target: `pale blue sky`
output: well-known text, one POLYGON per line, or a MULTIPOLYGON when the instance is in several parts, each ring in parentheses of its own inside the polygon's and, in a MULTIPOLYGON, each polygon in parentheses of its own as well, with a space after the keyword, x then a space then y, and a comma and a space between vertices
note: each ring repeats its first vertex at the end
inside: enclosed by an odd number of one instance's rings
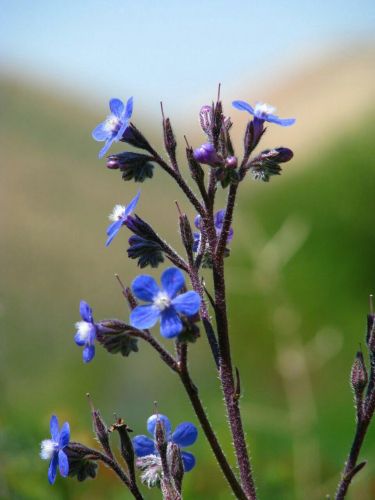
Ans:
POLYGON ((240 88, 242 82, 270 78, 274 81, 288 68, 320 52, 347 46, 356 41, 368 41, 373 35, 375 24, 375 3, 370 0, 267 1, 223 0, 158 1, 98 0, 87 1, 59 0, 0 0, 0 61, 3 71, 20 73, 24 72, 47 86, 58 84, 60 88, 75 92, 90 102, 115 96, 124 98, 134 94, 137 102, 141 96, 143 105, 155 108, 161 99, 175 109, 189 112, 189 103, 198 96, 204 99, 212 95, 220 80, 229 93, 240 88))

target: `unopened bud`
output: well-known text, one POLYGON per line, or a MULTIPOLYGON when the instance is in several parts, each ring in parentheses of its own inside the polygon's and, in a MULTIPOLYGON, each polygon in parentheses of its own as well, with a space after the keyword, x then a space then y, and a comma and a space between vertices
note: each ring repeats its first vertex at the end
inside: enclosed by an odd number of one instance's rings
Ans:
POLYGON ((166 431, 164 423, 162 419, 157 418, 155 428, 155 440, 158 448, 164 448, 167 444, 166 431))
POLYGON ((362 352, 358 350, 356 357, 352 366, 351 375, 351 384, 354 391, 357 396, 361 396, 367 384, 368 380, 367 372, 362 352))
POLYGON ((194 239, 190 223, 188 218, 186 214, 181 213, 179 217, 179 221, 181 237, 186 251, 190 259, 194 258, 193 257, 193 251, 194 239))
POLYGON ((167 458, 172 478, 173 478, 176 488, 180 493, 182 489, 182 482, 184 474, 184 468, 181 453, 179 446, 172 442, 169 442, 167 450, 167 458))
POLYGON ((369 348, 371 352, 375 353, 375 313, 371 313, 367 315, 367 330, 366 341, 369 348))
POLYGON ((133 432, 124 421, 123 419, 119 419, 111 426, 110 430, 112 433, 115 429, 118 433, 120 438, 121 446, 121 454, 125 461, 128 466, 129 471, 132 478, 134 479, 134 465, 135 467, 134 459, 135 457, 133 445, 128 432, 133 432))
POLYGON ((194 150, 194 158, 200 163, 207 164, 213 166, 217 166, 222 164, 223 162, 221 158, 218 155, 213 144, 211 143, 205 143, 198 148, 194 150))
POLYGON ((175 138, 171 123, 169 118, 163 119, 164 140, 165 147, 169 155, 175 157, 175 153, 177 144, 175 138))
POLYGON ((92 411, 92 415, 94 431, 104 451, 109 457, 113 459, 113 455, 110 447, 109 440, 109 432, 107 427, 105 423, 100 414, 99 410, 95 409, 89 394, 87 394, 92 411))
POLYGON ((197 161, 194 156, 193 150, 191 147, 187 147, 189 148, 186 148, 186 155, 188 163, 188 164, 192 178, 198 183, 203 183, 204 177, 204 172, 201 166, 197 161))
POLYGON ((244 139, 244 147, 245 157, 248 157, 258 144, 260 140, 266 129, 263 126, 263 120, 254 119, 248 123, 245 134, 244 139))
POLYGON ((228 156, 226 159, 226 167, 232 169, 236 169, 238 164, 237 157, 233 156, 228 156))

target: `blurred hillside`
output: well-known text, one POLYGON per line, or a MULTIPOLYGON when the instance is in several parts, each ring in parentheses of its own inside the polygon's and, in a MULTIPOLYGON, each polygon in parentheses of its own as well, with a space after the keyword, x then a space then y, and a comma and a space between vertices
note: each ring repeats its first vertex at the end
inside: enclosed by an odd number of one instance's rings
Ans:
MULTIPOLYGON (((267 142, 293 147, 297 156, 270 185, 246 181, 239 198, 234 240, 227 270, 235 364, 240 367, 244 388, 243 408, 259 487, 264 499, 309 499, 316 499, 333 490, 352 437, 354 421, 348 375, 355 351, 363 340, 368 295, 375 287, 373 214, 375 185, 373 148, 374 114, 366 104, 371 93, 354 91, 371 73, 359 64, 334 69, 328 65, 271 96, 281 116, 297 116, 299 122, 289 130, 269 126, 267 142)), ((0 347, 0 379, 2 388, 0 450, 0 498, 50 499, 51 491, 46 479, 46 464, 38 459, 39 441, 47 436, 50 413, 70 421, 74 440, 91 441, 90 415, 84 395, 88 390, 109 423, 114 411, 128 419, 136 433, 142 433, 154 399, 175 424, 194 417, 176 381, 144 345, 138 354, 122 360, 100 350, 90 367, 81 363, 81 350, 72 342, 79 300, 85 299, 92 305, 96 319, 127 316, 127 309, 113 275, 117 272, 128 284, 139 271, 126 257, 127 234, 124 230, 107 250, 104 246, 107 216, 115 203, 128 203, 140 186, 122 182, 118 173, 107 171, 97 155, 100 146, 90 139, 91 128, 104 117, 106 103, 97 111, 81 109, 75 102, 5 79, 0 85, 2 108, 0 143, 2 154, 0 193, 1 212, 0 347)), ((182 197, 158 170, 152 182, 145 182, 137 212, 177 247, 174 200, 182 197)), ((191 348, 194 378, 200 382, 211 420, 230 451, 230 442, 222 420, 221 395, 211 381, 217 382, 204 338, 191 348)), ((186 498, 228 498, 228 492, 217 474, 217 467, 202 437, 195 449, 199 466, 186 479, 186 498)), ((101 470, 99 481, 89 484, 58 480, 53 490, 54 498, 69 499, 103 498, 118 499, 122 492, 107 471, 101 470)), ((375 492, 375 434, 373 428, 363 454, 370 462, 353 487, 350 498, 370 499, 375 492)), ((134 121, 159 146, 161 133, 135 112, 134 121)), ((231 110, 238 134, 247 117, 231 110)), ((253 100, 249 94, 234 97, 253 100)))

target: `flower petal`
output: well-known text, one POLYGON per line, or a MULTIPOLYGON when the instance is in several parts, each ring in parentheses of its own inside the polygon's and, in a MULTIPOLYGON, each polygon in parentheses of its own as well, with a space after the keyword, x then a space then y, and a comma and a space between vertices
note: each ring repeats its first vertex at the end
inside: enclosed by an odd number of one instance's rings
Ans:
POLYGON ((86 363, 90 362, 94 357, 95 355, 95 346, 93 345, 89 345, 85 346, 82 353, 83 361, 86 363))
POLYGON ((161 335, 167 338, 172 338, 180 334, 183 328, 183 324, 174 307, 168 307, 168 308, 161 312, 161 324, 160 329, 161 335))
POLYGON ((142 275, 135 278, 132 283, 132 290, 134 294, 138 299, 151 302, 154 298, 160 291, 159 287, 153 277, 148 275, 142 275))
POLYGON ((225 214, 225 209, 221 209, 215 213, 214 220, 214 224, 216 229, 220 231, 221 231, 223 225, 225 214))
POLYGON ((239 110, 244 111, 246 111, 253 115, 254 113, 254 108, 250 105, 244 101, 238 100, 232 102, 233 107, 234 107, 239 110))
POLYGON ((185 422, 178 425, 175 430, 172 436, 172 441, 182 447, 191 446, 196 440, 198 435, 198 431, 195 425, 189 422, 185 422))
POLYGON ((138 202, 140 195, 140 190, 137 194, 126 207, 124 215, 125 217, 131 214, 135 208, 138 202))
POLYGON ((196 462, 195 456, 192 454, 188 452, 184 451, 182 451, 181 454, 185 472, 189 472, 195 466, 196 462))
POLYGON ((290 126, 294 124, 296 120, 297 119, 291 118, 284 119, 277 117, 279 116, 269 114, 266 119, 266 120, 271 123, 275 123, 282 126, 290 126))
POLYGON ((54 453, 50 462, 49 468, 48 471, 48 480, 51 485, 54 484, 56 477, 58 462, 58 453, 54 453))
POLYGON ((155 445, 153 440, 148 437, 144 435, 136 435, 132 440, 132 441, 134 448, 135 453, 137 457, 141 457, 155 453, 155 445))
POLYGON ((107 233, 108 237, 105 245, 107 248, 120 230, 123 224, 123 220, 121 219, 117 221, 116 221, 109 226, 107 230, 107 233))
POLYGON ((177 267, 172 267, 167 269, 162 273, 161 278, 161 282, 163 289, 167 292, 168 296, 172 299, 176 296, 177 292, 183 287, 185 283, 185 279, 183 274, 177 267))
POLYGON ((168 439, 171 432, 171 425, 170 421, 167 416, 160 414, 155 414, 151 416, 150 416, 147 421, 147 429, 149 433, 153 436, 154 436, 156 424, 159 419, 163 422, 167 436, 167 440, 168 439))
POLYGON ((116 98, 112 98, 109 103, 110 111, 118 118, 120 118, 124 111, 124 105, 122 101, 120 99, 116 98))
POLYGON ((130 317, 130 324, 134 327, 140 329, 147 329, 153 327, 157 321, 160 315, 160 310, 153 305, 141 305, 132 310, 130 317))
POLYGON ((191 316, 195 314, 199 311, 201 300, 199 294, 194 291, 189 291, 180 295, 179 295, 172 300, 172 304, 178 313, 183 314, 187 316, 191 316))
POLYGON ((54 441, 57 443, 59 440, 59 434, 60 436, 59 429, 58 418, 54 415, 52 415, 50 421, 50 431, 53 442, 54 441))
POLYGON ((198 213, 198 216, 197 214, 194 220, 194 223, 197 229, 201 229, 201 217, 198 213))
POLYGON ((125 114, 125 118, 128 122, 131 117, 133 112, 133 97, 130 97, 127 102, 126 107, 125 114))
POLYGON ((98 155, 99 158, 102 158, 107 152, 111 146, 114 141, 114 137, 113 136, 109 136, 106 141, 105 145, 103 147, 100 151, 98 155))
POLYGON ((59 448, 61 449, 68 445, 70 440, 70 427, 68 422, 65 422, 62 427, 60 433, 59 444, 59 448))
POLYGON ((65 452, 61 450, 58 453, 58 460, 60 475, 63 477, 67 477, 69 473, 69 465, 68 458, 65 452))
POLYGON ((80 300, 80 307, 79 307, 81 318, 85 321, 91 323, 93 322, 93 319, 92 310, 88 303, 82 300, 81 302, 80 300))
POLYGON ((107 128, 106 127, 106 120, 99 124, 93 129, 92 134, 93 139, 100 142, 106 140, 110 135, 107 128))

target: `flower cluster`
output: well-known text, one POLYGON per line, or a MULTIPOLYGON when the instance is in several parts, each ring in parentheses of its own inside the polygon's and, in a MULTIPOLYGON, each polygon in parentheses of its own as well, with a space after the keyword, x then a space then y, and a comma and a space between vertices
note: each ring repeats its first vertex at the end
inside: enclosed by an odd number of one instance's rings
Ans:
MULTIPOLYGON (((172 428, 168 417, 160 414, 153 414, 147 421, 147 430, 152 437, 152 439, 145 435, 138 435, 133 438, 134 451, 138 457, 144 457, 150 455, 158 455, 155 439, 155 432, 156 424, 158 420, 162 422, 165 430, 167 442, 176 443, 180 448, 184 448, 194 444, 198 435, 198 431, 194 424, 187 422, 179 424, 172 434, 172 428)), ((189 452, 181 451, 181 455, 185 472, 192 470, 196 462, 194 455, 189 452)))
MULTIPOLYGON (((126 151, 109 155, 106 161, 107 169, 121 171, 123 180, 141 182, 153 177, 155 165, 173 178, 185 194, 198 214, 194 221, 197 231, 193 232, 188 216, 178 206, 181 238, 186 255, 181 257, 150 225, 134 213, 140 197, 140 192, 126 205, 115 205, 109 217, 111 223, 107 229, 106 247, 110 244, 124 225, 133 233, 129 238, 128 258, 136 259, 139 267, 156 267, 167 258, 177 267, 169 267, 162 272, 159 285, 151 275, 138 275, 128 289, 118 278, 130 310, 129 322, 110 318, 95 323, 90 305, 82 300, 79 307, 81 320, 76 323, 75 343, 82 348, 83 363, 88 363, 94 358, 96 342, 111 354, 121 353, 124 357, 138 350, 138 341, 147 341, 172 370, 179 375, 207 435, 209 424, 189 373, 187 343, 199 338, 199 329, 196 324, 201 318, 220 377, 220 362, 226 354, 221 342, 230 342, 225 326, 226 308, 205 288, 199 268, 223 265, 221 259, 229 255, 228 245, 233 239, 232 217, 237 187, 248 173, 254 178, 266 181, 281 172, 280 164, 290 160, 294 154, 287 148, 279 148, 263 151, 256 156, 252 156, 265 130, 265 121, 287 127, 295 122, 293 118, 284 119, 277 116, 274 107, 258 102, 254 107, 243 101, 233 101, 234 108, 250 113, 254 117, 247 125, 244 142, 245 150, 242 162, 236 156, 230 136, 232 124, 230 117, 224 116, 221 100, 200 109, 200 123, 207 141, 195 150, 187 143, 186 156, 191 176, 198 187, 201 199, 192 191, 183 177, 177 161, 177 144, 170 120, 162 111, 165 150, 169 161, 163 159, 130 120, 133 110, 133 97, 124 104, 118 97, 109 101, 110 114, 92 132, 92 138, 105 144, 99 152, 99 159, 106 154, 114 142, 123 141, 142 152, 126 151), (175 338, 175 354, 164 348, 148 330, 159 322, 161 335, 169 340, 175 338), (227 208, 215 212, 215 194, 220 183, 223 189, 230 185, 227 208), (216 314, 216 325, 225 325, 216 332, 210 318, 210 313, 203 299, 205 289, 216 314), (186 290, 184 271, 189 277, 195 290, 186 290), (217 311, 219 307, 224 307, 220 316, 217 311)), ((131 430, 121 418, 108 428, 99 412, 92 406, 94 430, 103 452, 90 449, 79 443, 70 443, 70 430, 67 422, 59 429, 57 417, 52 415, 50 424, 51 438, 41 442, 41 458, 50 460, 48 480, 53 485, 58 467, 62 476, 76 476, 80 481, 96 475, 97 461, 102 461, 121 478, 135 498, 143 498, 136 483, 135 466, 142 471, 141 480, 150 486, 160 485, 164 498, 180 498, 183 475, 195 466, 195 456, 184 449, 196 443, 198 432, 194 424, 185 421, 172 430, 171 423, 165 415, 154 414, 147 421, 147 430, 150 436, 138 435, 131 439, 129 434, 131 430), (120 451, 126 466, 123 470, 111 448, 110 435, 118 431, 121 446, 120 451)), ((245 490, 237 480, 219 446, 212 446, 224 474, 236 495, 241 499, 245 490)), ((222 381, 225 402, 232 401, 237 390, 229 379, 226 384, 222 381)), ((238 449, 246 450, 245 437, 233 435, 239 464, 247 464, 246 460, 239 460, 238 449)), ((225 287, 221 282, 222 269, 214 285, 221 288, 221 296, 225 287)), ((241 472, 242 476, 249 477, 251 473, 241 472)), ((229 358, 229 368, 234 371, 229 358)))

